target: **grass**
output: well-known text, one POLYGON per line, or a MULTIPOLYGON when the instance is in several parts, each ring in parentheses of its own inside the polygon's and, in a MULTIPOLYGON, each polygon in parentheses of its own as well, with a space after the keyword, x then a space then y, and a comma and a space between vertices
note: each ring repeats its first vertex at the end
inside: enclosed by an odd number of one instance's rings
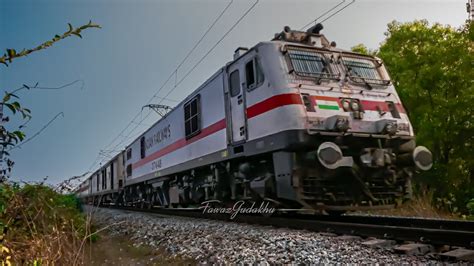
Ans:
POLYGON ((98 229, 94 228, 92 220, 94 210, 87 214, 83 213, 78 199, 73 195, 64 195, 56 192, 51 188, 42 184, 27 184, 21 187, 15 184, 1 183, 0 190, 0 265, 86 265, 91 264, 93 258, 95 262, 102 262, 106 264, 133 265, 139 262, 156 265, 169 264, 193 264, 193 260, 172 256, 163 249, 156 249, 146 246, 136 246, 125 237, 117 238, 109 238, 107 230, 120 223, 108 224, 98 229))
POLYGON ((0 187, 0 228, 2 232, 0 245, 2 250, 1 257, 2 265, 10 263, 14 265, 20 264, 47 265, 77 265, 82 263, 84 249, 85 243, 92 240, 90 218, 81 213, 78 200, 72 195, 64 195, 56 192, 51 188, 42 184, 27 184, 22 187, 14 184, 2 183, 0 187))
POLYGON ((430 218, 451 219, 467 219, 467 217, 463 216, 456 212, 450 211, 436 207, 436 203, 433 199, 433 194, 425 191, 415 196, 410 200, 406 202, 394 209, 388 210, 370 211, 369 214, 374 214, 395 216, 416 217, 430 218))
POLYGON ((138 246, 126 236, 112 235, 105 231, 99 234, 101 234, 100 240, 87 246, 93 251, 84 255, 85 257, 84 261, 86 265, 194 265, 198 263, 194 260, 186 257, 172 255, 162 247, 153 247, 143 244, 138 246))

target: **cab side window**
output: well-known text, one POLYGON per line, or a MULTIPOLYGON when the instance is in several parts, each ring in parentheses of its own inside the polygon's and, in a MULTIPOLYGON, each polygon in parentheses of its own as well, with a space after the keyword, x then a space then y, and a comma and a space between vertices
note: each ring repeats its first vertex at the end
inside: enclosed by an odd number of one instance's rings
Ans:
POLYGON ((145 158, 146 157, 145 140, 145 136, 142 136, 140 140, 140 147, 141 159, 145 158))
POLYGON ((200 95, 198 94, 191 100, 184 105, 184 113, 185 129, 185 133, 186 139, 188 139, 200 133, 201 127, 201 110, 200 95))
POLYGON ((258 58, 255 57, 250 61, 246 63, 245 68, 246 78, 246 82, 247 90, 249 91, 254 89, 258 87, 262 84, 263 84, 264 78, 263 72, 261 68, 261 65, 258 59, 258 58))
POLYGON ((237 69, 230 74, 229 82, 230 86, 230 93, 231 97, 234 97, 240 94, 240 81, 239 72, 237 69))

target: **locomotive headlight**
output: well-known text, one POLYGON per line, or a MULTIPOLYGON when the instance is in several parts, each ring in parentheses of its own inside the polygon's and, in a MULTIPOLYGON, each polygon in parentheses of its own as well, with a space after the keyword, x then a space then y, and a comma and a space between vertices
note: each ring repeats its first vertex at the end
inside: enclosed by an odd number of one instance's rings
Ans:
POLYGON ((336 163, 343 158, 341 149, 335 143, 331 142, 323 142, 319 147, 317 151, 318 157, 319 162, 324 166, 327 168, 331 169, 335 169, 336 167, 336 163))
POLYGON ((360 109, 360 104, 357 100, 353 100, 350 102, 350 106, 352 110, 353 111, 359 111, 360 109))
POLYGON ((413 152, 412 154, 414 163, 415 162, 416 167, 418 168, 425 171, 429 170, 432 166, 432 162, 433 162, 431 153, 426 147, 422 146, 417 146, 413 152))
POLYGON ((409 125, 406 123, 399 123, 398 125, 397 123, 398 130, 401 131, 409 131, 409 125))
POLYGON ((397 163, 403 166, 416 166, 417 169, 426 171, 432 168, 433 163, 433 159, 432 154, 426 147, 422 146, 416 146, 415 148, 411 147, 415 145, 414 141, 406 144, 412 144, 408 146, 405 145, 403 152, 397 156, 397 163), (412 151, 408 152, 407 148, 409 149, 413 149, 412 151))
POLYGON ((344 111, 350 111, 350 103, 348 99, 344 99, 340 102, 342 103, 342 108, 343 106, 344 111))
POLYGON ((340 147, 336 144, 332 142, 324 142, 318 147, 317 152, 317 158, 320 164, 325 167, 329 169, 335 169, 339 167, 352 167, 354 164, 353 158, 350 156, 344 156, 340 147))
POLYGON ((386 124, 384 128, 384 132, 390 135, 394 135, 397 131, 398 127, 397 129, 397 123, 395 122, 390 122, 386 124))

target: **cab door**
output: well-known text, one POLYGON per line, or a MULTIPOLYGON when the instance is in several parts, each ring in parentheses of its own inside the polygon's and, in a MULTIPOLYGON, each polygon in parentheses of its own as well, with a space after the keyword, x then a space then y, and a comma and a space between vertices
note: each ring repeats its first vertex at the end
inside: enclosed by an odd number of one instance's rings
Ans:
POLYGON ((231 143, 234 144, 240 143, 245 141, 247 137, 246 122, 245 101, 245 91, 243 87, 243 83, 245 79, 244 72, 239 68, 239 64, 234 64, 229 66, 227 70, 228 84, 229 94, 228 92, 230 110, 231 124, 231 137, 232 135, 231 143))

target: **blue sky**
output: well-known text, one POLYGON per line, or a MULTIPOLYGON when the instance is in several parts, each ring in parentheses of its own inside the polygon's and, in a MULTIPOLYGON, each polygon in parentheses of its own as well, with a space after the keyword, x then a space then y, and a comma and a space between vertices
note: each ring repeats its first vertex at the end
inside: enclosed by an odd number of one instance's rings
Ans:
MULTIPOLYGON (((30 136, 40 129, 60 111, 65 115, 57 119, 40 135, 20 148, 12 151, 12 157, 16 162, 13 174, 14 179, 28 181, 39 180, 47 176, 50 183, 56 183, 66 178, 86 172, 91 166, 101 149, 113 140, 158 89, 229 1, 205 0, 186 1, 160 0, 150 1, 74 0, 0 0, 0 50, 30 48, 67 30, 67 22, 79 27, 91 20, 104 28, 84 31, 83 38, 68 38, 48 49, 14 61, 9 67, 0 66, 0 90, 12 90, 24 84, 34 84, 38 81, 41 86, 53 87, 79 80, 84 81, 58 91, 24 91, 20 94, 22 103, 32 110, 33 118, 24 131, 30 136)), ((370 48, 376 48, 383 39, 387 23, 393 20, 406 21, 421 19, 457 26, 462 25, 467 17, 464 0, 427 1, 357 0, 354 4, 325 23, 323 33, 331 40, 336 41, 339 47, 348 48, 362 42, 370 48)), ((269 40, 286 25, 299 28, 340 1, 260 0, 257 6, 176 90, 162 103, 172 105, 185 96, 232 58, 233 51, 240 46, 250 47, 260 41, 269 40)), ((254 1, 234 0, 230 8, 189 59, 178 71, 178 79, 192 67, 254 1)), ((134 131, 126 130, 109 148, 121 149, 157 119, 157 115, 153 113, 134 131)), ((164 96, 174 86, 172 81, 157 96, 164 96)), ((145 117, 149 111, 144 110, 140 117, 145 117)), ((153 99, 156 104, 161 99, 153 99)))

